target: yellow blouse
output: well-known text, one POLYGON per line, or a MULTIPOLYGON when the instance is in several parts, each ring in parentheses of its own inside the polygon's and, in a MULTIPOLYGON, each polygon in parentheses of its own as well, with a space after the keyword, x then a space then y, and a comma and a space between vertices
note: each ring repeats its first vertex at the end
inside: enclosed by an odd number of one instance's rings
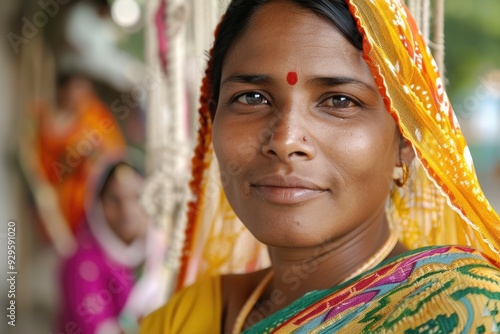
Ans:
POLYGON ((201 333, 221 333, 222 303, 220 276, 214 276, 202 280, 178 292, 171 298, 167 304, 150 314, 142 321, 140 334, 146 334, 169 333, 167 334, 186 333, 192 334, 201 333))

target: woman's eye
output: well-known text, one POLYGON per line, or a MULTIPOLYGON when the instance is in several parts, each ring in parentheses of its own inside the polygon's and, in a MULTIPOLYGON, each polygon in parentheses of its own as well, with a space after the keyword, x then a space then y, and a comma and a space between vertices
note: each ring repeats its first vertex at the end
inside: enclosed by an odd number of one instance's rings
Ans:
POLYGON ((256 92, 251 92, 253 93, 246 93, 236 98, 236 101, 241 103, 244 104, 250 105, 267 104, 268 102, 266 98, 261 94, 256 92))
POLYGON ((323 106, 327 106, 337 108, 347 108, 356 105, 350 98, 343 96, 332 96, 325 100, 322 104, 323 106))

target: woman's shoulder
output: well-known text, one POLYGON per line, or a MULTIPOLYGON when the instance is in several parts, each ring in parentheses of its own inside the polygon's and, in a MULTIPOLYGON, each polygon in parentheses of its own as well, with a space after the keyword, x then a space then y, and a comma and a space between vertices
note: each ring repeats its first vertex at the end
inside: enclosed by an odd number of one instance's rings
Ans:
POLYGON ((453 278, 455 282, 478 280, 482 282, 491 281, 500 288, 500 269, 496 263, 486 255, 479 251, 470 247, 451 245, 449 246, 435 246, 422 248, 410 251, 399 256, 380 266, 385 269, 390 268, 390 271, 402 273, 404 272, 408 279, 415 280, 415 282, 424 281, 431 279, 439 279, 442 283, 448 278, 453 278))
POLYGON ((239 274, 227 274, 221 276, 221 280, 223 288, 221 292, 223 297, 224 305, 229 305, 233 304, 244 303, 255 288, 262 280, 269 271, 271 269, 267 268, 254 272, 239 274))
POLYGON ((88 263, 93 263, 101 269, 105 263, 103 259, 103 254, 97 243, 93 237, 86 231, 79 230, 77 234, 77 246, 74 252, 67 257, 63 259, 62 264, 63 271, 78 271, 81 265, 85 265, 88 263))
POLYGON ((472 283, 467 290, 470 291, 472 286, 479 287, 483 287, 491 284, 490 288, 495 290, 500 291, 500 269, 496 263, 486 255, 475 249, 464 246, 452 246, 429 247, 417 250, 413 252, 408 256, 401 259, 400 263, 407 266, 411 265, 413 271, 416 275, 421 281, 434 280, 438 279, 441 284, 445 285, 449 282, 456 286, 459 284, 465 286, 472 283))
POLYGON ((443 246, 429 246, 407 251, 380 264, 380 266, 386 266, 403 265, 401 264, 423 265, 432 263, 439 264, 457 266, 464 264, 464 261, 470 261, 480 263, 491 266, 495 268, 500 269, 497 263, 482 252, 469 246, 453 245, 445 245, 443 246))
POLYGON ((219 333, 223 327, 222 323, 229 318, 230 323, 236 315, 233 311, 238 310, 251 292, 253 288, 267 271, 263 270, 255 273, 221 275, 206 277, 174 294, 167 304, 147 316, 141 323, 141 333, 219 333))
POLYGON ((399 273, 395 276, 405 277, 396 288, 389 290, 382 298, 387 311, 384 325, 388 328, 400 328, 401 332, 416 333, 426 328, 450 329, 462 332, 481 332, 481 328, 493 328, 497 322, 495 310, 500 304, 500 269, 486 256, 480 252, 471 248, 459 246, 443 246, 418 249, 403 256, 394 263, 399 273))
POLYGON ((220 332, 221 315, 222 309, 220 276, 211 276, 200 280, 174 294, 167 303, 146 317, 141 324, 141 333, 205 333, 220 332))

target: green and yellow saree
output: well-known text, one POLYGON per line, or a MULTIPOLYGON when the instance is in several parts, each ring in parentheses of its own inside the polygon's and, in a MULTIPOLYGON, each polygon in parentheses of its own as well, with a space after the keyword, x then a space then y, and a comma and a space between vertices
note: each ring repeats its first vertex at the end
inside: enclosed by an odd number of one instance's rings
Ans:
POLYGON ((409 252, 397 258, 381 264, 372 270, 329 290, 313 291, 245 331, 245 333, 403 333, 407 334, 426 333, 496 333, 500 331, 500 271, 490 260, 480 253, 469 248, 454 246, 445 247, 429 247, 409 252))

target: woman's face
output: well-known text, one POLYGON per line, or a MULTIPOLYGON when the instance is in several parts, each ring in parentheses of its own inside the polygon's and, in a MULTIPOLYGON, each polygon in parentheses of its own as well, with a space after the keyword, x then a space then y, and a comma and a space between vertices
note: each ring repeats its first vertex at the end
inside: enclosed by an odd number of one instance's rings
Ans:
POLYGON ((275 247, 308 247, 339 237, 366 224, 385 222, 385 204, 392 182, 392 171, 399 164, 399 138, 394 120, 386 110, 376 84, 359 50, 355 48, 330 24, 313 13, 283 2, 274 2, 263 6, 251 20, 246 31, 227 53, 222 71, 221 89, 213 127, 213 144, 220 166, 222 180, 226 195, 234 211, 252 233, 261 241, 275 247))
POLYGON ((139 201, 143 183, 142 177, 131 168, 127 166, 119 166, 111 177, 102 195, 102 206, 106 220, 110 227, 116 234, 121 239, 128 244, 139 238, 143 237, 149 224, 149 220, 139 201))

